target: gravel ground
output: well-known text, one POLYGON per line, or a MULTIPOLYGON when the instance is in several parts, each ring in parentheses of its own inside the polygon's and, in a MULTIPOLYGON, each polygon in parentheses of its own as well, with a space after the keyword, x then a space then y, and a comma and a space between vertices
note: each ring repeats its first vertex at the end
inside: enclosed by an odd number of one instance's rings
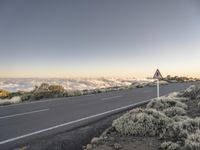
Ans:
MULTIPOLYGON (((92 150, 116 150, 120 149, 127 150, 154 150, 159 148, 160 144, 160 140, 156 137, 144 137, 128 136, 122 135, 117 132, 112 127, 102 135, 99 139, 97 138, 93 138, 91 142, 93 147, 92 150)), ((89 144, 84 148, 90 149, 91 145, 89 144)))

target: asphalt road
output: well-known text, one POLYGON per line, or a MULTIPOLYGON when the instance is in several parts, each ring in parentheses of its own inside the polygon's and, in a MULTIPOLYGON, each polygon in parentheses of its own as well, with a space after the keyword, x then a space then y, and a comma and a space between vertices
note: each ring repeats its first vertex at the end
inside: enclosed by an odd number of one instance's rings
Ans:
MULTIPOLYGON (((128 108, 133 107, 133 106, 156 97, 156 87, 145 87, 136 89, 103 93, 98 94, 64 98, 55 99, 51 99, 43 101, 37 101, 29 103, 24 103, 13 105, 0 107, 0 149, 9 149, 32 140, 50 135, 57 134, 89 123, 95 120, 128 108)), ((160 94, 163 95, 167 94, 171 92, 186 89, 190 85, 197 83, 176 83, 163 86, 160 87, 160 94)))

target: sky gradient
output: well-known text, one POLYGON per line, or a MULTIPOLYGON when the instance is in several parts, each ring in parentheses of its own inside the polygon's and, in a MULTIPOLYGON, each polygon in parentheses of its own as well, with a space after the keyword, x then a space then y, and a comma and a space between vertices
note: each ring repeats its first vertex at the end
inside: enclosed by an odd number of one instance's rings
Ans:
POLYGON ((158 67, 165 76, 169 74, 174 75, 200 77, 200 2, 197 0, 169 0, 165 1, 157 0, 135 0, 131 1, 127 0, 66 0, 0 0, 0 77, 108 77, 135 77, 140 78, 152 76, 158 67))

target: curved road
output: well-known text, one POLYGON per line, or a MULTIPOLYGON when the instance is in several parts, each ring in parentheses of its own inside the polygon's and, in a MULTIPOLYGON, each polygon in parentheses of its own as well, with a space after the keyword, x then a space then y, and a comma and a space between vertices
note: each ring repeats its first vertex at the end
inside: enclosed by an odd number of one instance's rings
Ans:
MULTIPOLYGON (((89 95, 75 97, 71 97, 31 102, 32 103, 24 103, 13 105, 0 107, 0 149, 9 149, 34 139, 43 137, 55 134, 69 130, 79 126, 82 126, 97 119, 98 119, 119 111, 125 110, 143 102, 151 99, 156 97, 156 87, 147 87, 143 88, 139 88, 130 90, 119 91, 89 95)), ((176 83, 163 86, 160 87, 160 91, 161 95, 164 95, 174 91, 182 90, 193 84, 197 84, 197 81, 192 83, 176 83)))

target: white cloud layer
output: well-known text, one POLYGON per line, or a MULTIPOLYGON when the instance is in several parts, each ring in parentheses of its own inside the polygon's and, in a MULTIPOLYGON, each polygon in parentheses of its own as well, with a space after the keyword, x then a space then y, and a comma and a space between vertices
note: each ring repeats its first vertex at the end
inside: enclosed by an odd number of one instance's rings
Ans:
POLYGON ((128 86, 134 83, 145 83, 153 81, 149 79, 136 80, 138 79, 132 78, 99 78, 71 79, 56 78, 46 79, 33 78, 23 79, 3 78, 1 79, 0 80, 0 89, 2 89, 10 91, 18 91, 20 90, 25 91, 29 91, 33 89, 34 89, 35 86, 39 86, 42 83, 47 83, 52 84, 61 85, 67 90, 81 90, 88 89, 105 88, 119 86, 128 86))

